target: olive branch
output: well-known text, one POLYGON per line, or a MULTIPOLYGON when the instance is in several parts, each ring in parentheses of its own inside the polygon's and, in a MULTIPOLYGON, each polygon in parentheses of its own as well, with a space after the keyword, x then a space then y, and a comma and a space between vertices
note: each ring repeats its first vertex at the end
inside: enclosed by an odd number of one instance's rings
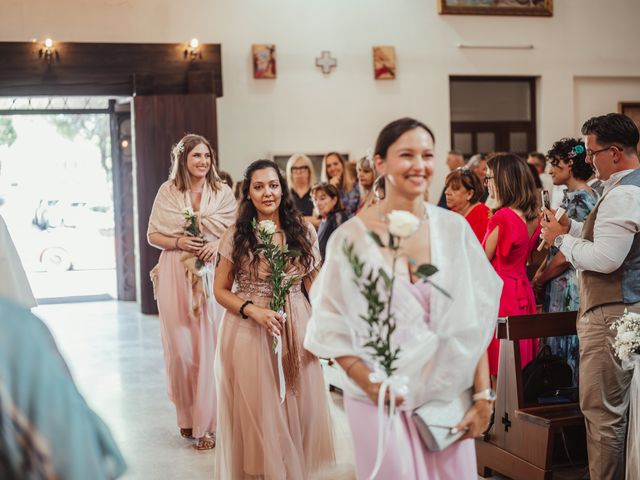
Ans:
MULTIPOLYGON (((353 281, 367 302, 367 313, 358 316, 368 324, 367 340, 363 346, 385 372, 387 376, 391 376, 397 369, 395 365, 402 347, 392 345, 391 337, 397 327, 397 322, 391 307, 396 276, 396 265, 399 255, 399 250, 401 238, 390 233, 388 244, 385 245, 379 235, 374 232, 367 232, 380 248, 387 248, 391 250, 392 256, 391 276, 381 267, 376 270, 367 266, 356 252, 353 242, 345 241, 342 249, 354 273, 353 281)), ((447 292, 431 282, 429 278, 439 270, 432 264, 422 264, 416 267, 414 261, 409 258, 409 264, 415 267, 414 274, 423 281, 427 282, 449 297, 447 292)))

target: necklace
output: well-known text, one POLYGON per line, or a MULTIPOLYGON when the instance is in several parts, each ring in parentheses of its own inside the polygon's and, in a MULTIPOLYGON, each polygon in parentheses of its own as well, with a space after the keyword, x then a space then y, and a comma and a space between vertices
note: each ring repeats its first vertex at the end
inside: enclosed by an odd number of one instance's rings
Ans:
POLYGON ((202 193, 203 189, 201 188, 199 189, 190 189, 190 192, 193 193, 197 194, 198 193, 202 193))

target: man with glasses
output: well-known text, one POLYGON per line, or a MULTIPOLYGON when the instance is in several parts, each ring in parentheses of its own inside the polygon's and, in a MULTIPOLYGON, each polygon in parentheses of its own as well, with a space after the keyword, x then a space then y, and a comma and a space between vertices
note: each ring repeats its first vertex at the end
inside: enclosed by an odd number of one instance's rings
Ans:
MULTIPOLYGON (((630 118, 621 114, 612 113, 592 118, 585 122, 582 128, 586 150, 586 161, 593 166, 597 178, 603 181, 603 195, 583 224, 568 219, 565 214, 559 222, 554 219, 553 212, 547 211, 549 221, 542 220, 543 230, 542 236, 548 245, 555 245, 579 272, 580 297, 577 330, 580 346, 580 405, 585 417, 590 474, 592 479, 623 479, 625 475, 625 441, 630 386, 632 371, 623 369, 611 346, 616 333, 609 328, 626 310, 640 313, 640 163, 637 150, 640 135, 636 126, 630 118)), ((640 472, 631 472, 631 478, 640 478, 640 472)))

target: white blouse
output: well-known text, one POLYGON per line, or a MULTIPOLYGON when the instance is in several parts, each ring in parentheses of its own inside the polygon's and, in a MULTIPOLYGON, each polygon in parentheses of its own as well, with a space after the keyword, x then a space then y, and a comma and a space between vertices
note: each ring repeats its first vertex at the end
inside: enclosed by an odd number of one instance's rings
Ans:
MULTIPOLYGON (((462 216, 429 204, 425 204, 429 220, 431 262, 440 270, 429 279, 449 293, 452 299, 432 288, 430 303, 430 321, 426 323, 424 307, 410 290, 410 284, 396 281, 392 306, 398 326, 392 337, 393 344, 401 346, 396 375, 408 377, 410 392, 402 409, 411 410, 433 399, 452 400, 473 384, 474 371, 481 356, 485 351, 494 333, 502 287, 502 281, 495 272, 473 232, 462 216)), ((342 249, 345 241, 353 242, 356 251, 370 268, 382 268, 390 274, 390 268, 378 247, 368 234, 365 225, 358 217, 354 217, 337 229, 329 240, 324 264, 310 292, 312 313, 305 340, 305 348, 320 357, 331 358, 353 355, 364 359, 371 369, 373 362, 362 346, 365 340, 368 324, 358 316, 366 313, 366 302, 353 281, 353 271, 342 249)), ((351 380, 346 379, 343 385, 347 394, 360 398, 367 398, 363 391, 351 380)))

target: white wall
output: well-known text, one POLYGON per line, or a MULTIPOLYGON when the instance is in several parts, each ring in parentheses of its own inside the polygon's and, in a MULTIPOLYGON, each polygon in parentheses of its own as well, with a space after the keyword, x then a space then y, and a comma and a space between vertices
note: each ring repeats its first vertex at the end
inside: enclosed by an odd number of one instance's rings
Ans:
POLYGON ((625 78, 613 77, 575 77, 574 82, 575 114, 574 124, 576 131, 579 131, 584 120, 590 116, 603 114, 614 111, 618 111, 618 102, 640 102, 640 77, 629 77, 625 78))
MULTIPOLYGON (((222 43, 224 96, 220 101, 219 134, 222 166, 236 178, 249 161, 275 153, 298 151, 320 152, 332 149, 349 151, 354 158, 363 154, 374 142, 378 130, 390 120, 407 115, 419 117, 434 129, 441 163, 432 186, 432 196, 437 198, 446 172, 443 155, 450 148, 448 75, 539 75, 539 121, 538 148, 543 150, 561 136, 576 134, 577 112, 574 77, 640 77, 640 63, 638 59, 640 4, 639 0, 564 0, 555 2, 553 18, 522 17, 438 16, 436 0, 181 0, 0 0, 0 41, 22 41, 49 36, 59 41, 144 42, 183 42, 194 36, 206 43, 222 43), (249 47, 254 43, 276 43, 278 59, 278 79, 274 81, 252 79, 249 47), (373 45, 395 45, 398 62, 398 79, 394 81, 373 81, 371 51, 373 45), (455 47, 459 42, 490 44, 534 44, 534 50, 463 50, 455 47), (338 69, 326 77, 314 67, 314 58, 326 48, 338 59, 338 69)), ((640 101, 640 92, 634 86, 629 95, 640 101)), ((593 114, 580 105, 581 118, 593 114)))

